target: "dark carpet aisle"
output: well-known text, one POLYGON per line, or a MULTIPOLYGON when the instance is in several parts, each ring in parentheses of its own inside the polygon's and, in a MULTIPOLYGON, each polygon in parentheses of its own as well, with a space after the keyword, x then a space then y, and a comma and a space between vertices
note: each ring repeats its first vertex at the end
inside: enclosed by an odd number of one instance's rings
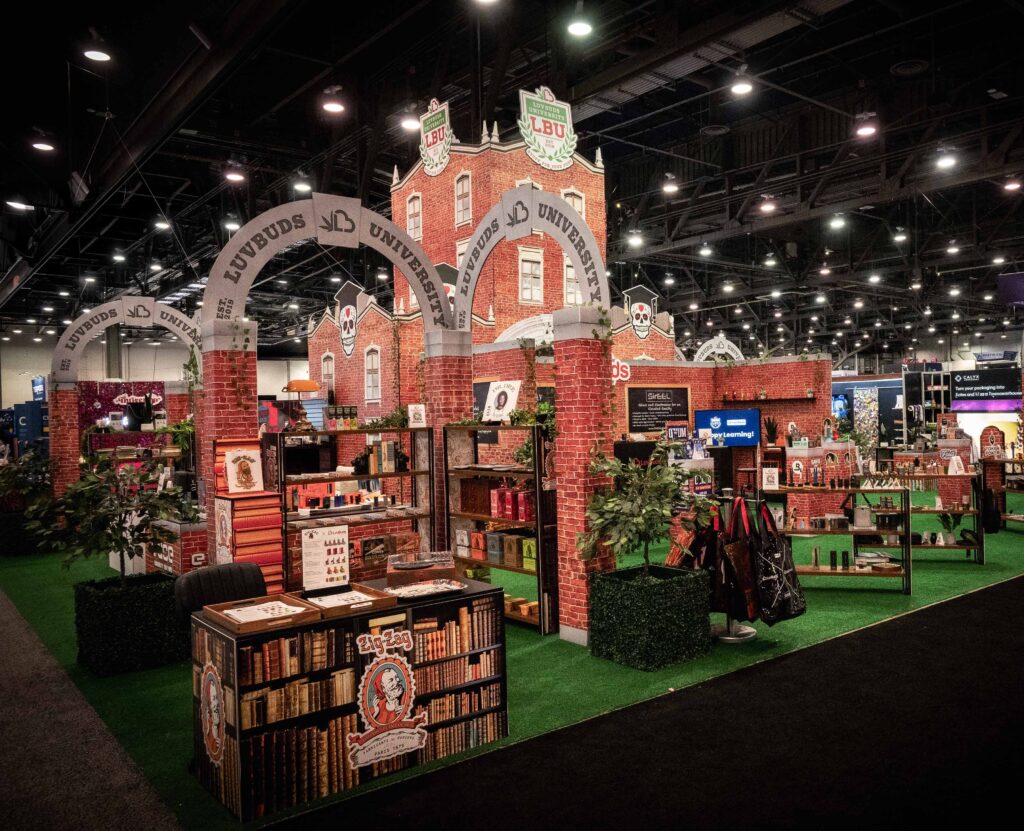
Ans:
POLYGON ((0 643, 4 643, 3 670, 0 674, 0 825, 6 829, 151 829, 155 831, 178 828, 177 822, 115 738, 8 599, 0 591, 0 643))
POLYGON ((1024 765, 1024 578, 1017 579, 647 702, 346 801, 328 810, 293 819, 289 827, 328 828, 368 819, 377 827, 472 829, 716 829, 974 827, 991 817, 1014 814, 1024 765))

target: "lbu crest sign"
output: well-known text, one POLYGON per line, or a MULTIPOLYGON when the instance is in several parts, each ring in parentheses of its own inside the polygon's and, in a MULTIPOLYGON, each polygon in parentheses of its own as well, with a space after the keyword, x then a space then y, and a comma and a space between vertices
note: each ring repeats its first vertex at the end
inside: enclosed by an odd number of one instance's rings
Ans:
POLYGON ((450 123, 448 102, 441 104, 435 99, 431 99, 428 112, 420 116, 421 141, 419 149, 424 171, 428 176, 437 176, 446 168, 450 157, 450 151, 454 138, 450 123))
POLYGON ((520 89, 521 112, 518 123, 522 137, 526 144, 528 156, 542 167, 556 171, 565 169, 572 165, 577 139, 572 124, 570 104, 556 100, 551 90, 542 85, 534 94, 520 89))

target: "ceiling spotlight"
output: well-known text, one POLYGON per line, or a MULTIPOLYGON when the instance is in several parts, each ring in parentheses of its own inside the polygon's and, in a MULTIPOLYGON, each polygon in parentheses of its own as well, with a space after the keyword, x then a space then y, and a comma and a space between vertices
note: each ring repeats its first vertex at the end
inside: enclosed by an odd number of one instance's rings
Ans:
POLYGON ((949 289, 948 294, 953 297, 960 296, 961 290, 957 287, 953 287, 949 289))
POLYGON ((876 134, 878 129, 877 123, 874 117, 876 113, 868 112, 858 113, 855 117, 855 134, 859 137, 865 138, 870 137, 876 134))
POLYGON ((998 255, 993 258, 992 263, 995 265, 1001 265, 1005 263, 1005 257, 1001 256, 1002 255, 998 255))
POLYGON ((937 168, 943 170, 948 170, 955 166, 957 162, 956 156, 943 150, 940 150, 939 154, 936 158, 935 163, 937 168))
POLYGON ((734 308, 734 313, 737 314, 741 314, 744 312, 743 311, 742 307, 738 306, 734 308))
MULTIPOLYGON (((158 263, 152 263, 150 266, 150 270, 154 272, 158 272, 162 270, 162 266, 158 263)), ((88 278, 87 281, 88 283, 88 278)))
POLYGON ((1006 191, 1012 192, 1020 190, 1021 186, 1020 180, 1015 178, 1010 178, 1004 182, 1003 189, 1006 191))
MULTIPOLYGON (((777 260, 773 254, 768 254, 764 262, 765 266, 769 267, 773 267, 777 264, 777 260)), ((775 294, 773 291, 773 297, 775 294)))
POLYGON ((950 255, 957 255, 960 251, 960 249, 952 240, 950 244, 946 249, 946 253, 950 255))
POLYGON ((908 323, 903 325, 905 326, 903 327, 905 330, 909 330, 912 328, 912 324, 908 323))
POLYGON ((60 297, 65 297, 65 298, 69 296, 69 292, 65 290, 62 290, 58 292, 58 293, 60 297))
POLYGON ((402 129, 408 132, 412 132, 419 131, 420 127, 420 122, 418 117, 412 112, 410 111, 403 114, 400 121, 400 125, 402 129))
POLYGON ((850 325, 852 324, 852 320, 849 316, 844 319, 844 325, 850 325))
POLYGON ((245 175, 237 167, 229 170, 225 173, 225 179, 230 182, 235 183, 239 183, 245 181, 245 175))
POLYGON ((876 320, 875 324, 873 325, 877 328, 881 328, 883 324, 882 323, 880 320, 876 320))
POLYGON ((55 330, 53 329, 47 329, 46 331, 45 329, 47 335, 52 335, 56 334, 55 330))
POLYGON ((909 286, 913 290, 919 290, 923 287, 922 286, 921 282, 917 281, 915 281, 909 286))
POLYGON ((54 307, 50 306, 45 306, 41 308, 43 312, 51 313, 54 311, 54 307))
POLYGON ((781 318, 783 314, 781 310, 776 310, 773 314, 773 315, 776 319, 781 318))
POLYGON ((827 297, 823 294, 818 294, 815 298, 815 302, 819 304, 823 304, 827 302, 827 297))
POLYGON ((936 327, 934 326, 929 326, 928 328, 928 332, 930 333, 934 333, 936 331, 936 327))
POLYGON ((63 319, 62 321, 62 325, 70 325, 73 321, 70 319, 63 319))
POLYGON ((225 229, 231 232, 234 232, 239 230, 241 226, 236 220, 226 220, 224 224, 225 229))
POLYGON ((707 322, 707 326, 709 327, 713 327, 714 325, 714 321, 712 320, 708 320, 707 322))
POLYGON ((819 270, 819 274, 822 276, 827 276, 831 274, 831 269, 827 265, 823 265, 819 270))
POLYGON ((26 211, 33 210, 35 206, 15 200, 7 200, 6 203, 11 208, 22 211, 26 211))
POLYGON ((698 309, 699 307, 698 303, 694 302, 692 302, 688 305, 689 310, 694 311, 698 309))
POLYGON ((34 324, 37 322, 35 318, 29 318, 25 321, 29 324, 34 324))
POLYGON ((341 283, 342 279, 340 276, 334 275, 335 276, 331 276, 330 281, 333 283, 341 283))
POLYGON ((37 141, 33 142, 31 146, 35 149, 42 152, 52 152, 55 150, 55 146, 47 142, 43 141, 37 141))
POLYGON ((960 319, 961 315, 956 311, 954 311, 950 317, 954 320, 960 319))
POLYGON ((713 252, 712 248, 705 241, 702 245, 698 252, 700 256, 705 257, 709 257, 713 252))
POLYGON ((927 307, 923 310, 923 314, 926 316, 931 316, 933 311, 929 308, 931 307, 927 307))
POLYGON ((154 227, 159 230, 167 230, 171 227, 169 222, 165 219, 160 219, 154 222, 154 227))
POLYGON ((869 276, 868 281, 873 284, 878 284, 881 280, 881 276, 877 274, 873 274, 869 276))
POLYGON ((40 337, 34 337, 33 340, 34 342, 38 342, 37 343, 42 341, 42 338, 40 337))
POLYGON ((944 343, 944 339, 942 338, 940 338, 936 341, 941 344, 944 343))
POLYGON ((675 280, 674 276, 670 274, 666 274, 664 280, 664 285, 670 286, 675 284, 675 280))
POLYGON ((765 195, 759 207, 760 207, 761 212, 766 214, 773 213, 777 207, 777 203, 770 197, 772 196, 765 195))
POLYGON ((643 245, 643 238, 641 232, 636 229, 629 231, 627 239, 628 246, 636 248, 643 245))
POLYGON ((781 297, 781 291, 777 290, 773 290, 771 293, 771 297, 774 299, 777 299, 781 297))
POLYGON ((829 224, 830 228, 837 230, 845 227, 846 223, 845 217, 841 214, 836 214, 830 219, 829 224))
POLYGON ((685 337, 690 337, 692 334, 691 330, 685 330, 683 333, 685 337))
POLYGON ((986 301, 992 301, 993 299, 993 295, 991 294, 985 294, 982 298, 986 301))
POLYGON ((679 188, 676 178, 672 173, 665 173, 665 181, 662 187, 663 192, 667 194, 674 194, 678 192, 679 188))
POLYGON ((864 303, 861 299, 857 299, 854 303, 854 308, 859 309, 863 308, 864 303))
POLYGON ((731 91, 734 96, 744 96, 752 92, 753 88, 752 82, 746 73, 746 65, 744 64, 736 74, 730 88, 731 91))
POLYGON ((390 275, 389 271, 384 267, 380 267, 377 271, 377 279, 380 281, 385 281, 389 279, 390 275))
POLYGON ((84 57, 92 61, 102 63, 108 62, 112 59, 110 53, 99 43, 91 43, 84 48, 82 53, 84 57))
POLYGON ((896 232, 893 236, 893 241, 897 243, 901 243, 906 241, 908 236, 904 229, 901 227, 897 226, 896 232))
POLYGON ((293 189, 297 192, 303 193, 307 193, 311 191, 312 187, 308 181, 300 179, 293 183, 293 189))
POLYGON ((85 284, 90 284, 95 282, 96 278, 92 276, 88 276, 84 277, 84 279, 85 284))
POLYGON ((741 327, 745 330, 749 330, 750 328, 750 324, 748 323, 744 323, 741 327))
POLYGON ((585 37, 591 34, 593 30, 593 25, 587 20, 580 16, 580 11, 578 7, 575 17, 571 20, 567 26, 567 30, 569 34, 575 37, 585 37))
POLYGON ((119 253, 115 253, 112 257, 114 262, 123 262, 127 259, 123 254, 119 253))
POLYGON ((723 292, 727 293, 731 293, 735 290, 733 284, 729 283, 723 283, 722 288, 723 292))
POLYGON ((339 84, 329 87, 324 90, 321 100, 321 106, 324 111, 335 116, 345 111, 345 107, 338 95, 342 88, 339 84))
POLYGON ((293 310, 297 310, 299 307, 299 305, 295 303, 289 303, 286 307, 293 310))

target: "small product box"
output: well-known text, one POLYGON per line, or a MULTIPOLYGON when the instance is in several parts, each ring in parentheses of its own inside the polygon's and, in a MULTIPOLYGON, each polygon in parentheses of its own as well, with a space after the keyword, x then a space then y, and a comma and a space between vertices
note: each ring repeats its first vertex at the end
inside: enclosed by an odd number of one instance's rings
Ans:
POLYGON ((460 545, 456 545, 456 556, 460 558, 467 559, 472 559, 472 549, 468 546, 460 545))
POLYGON ((537 619, 539 616, 539 601, 531 601, 526 603, 520 604, 519 609, 520 614, 530 618, 537 619))
POLYGON ((490 515, 494 517, 502 517, 502 501, 501 494, 504 489, 496 488, 490 492, 490 515))
POLYGON ((514 494, 516 493, 509 488, 499 488, 498 490, 500 501, 500 514, 495 514, 506 519, 515 519, 515 501, 514 494))
POLYGON ((387 536, 387 542, 388 552, 390 555, 401 554, 414 554, 420 550, 421 546, 420 535, 416 532, 407 531, 409 532, 398 532, 387 536))
POLYGON ((535 573, 537 568, 536 564, 537 562, 535 558, 523 556, 522 561, 522 568, 527 571, 535 573))
POLYGON ((533 491, 516 491, 514 495, 515 499, 515 513, 514 518, 521 521, 535 521, 536 517, 536 508, 535 495, 533 491))
POLYGON ((504 539, 505 535, 500 533, 486 533, 487 547, 487 558, 489 562, 501 564, 504 553, 504 539))
POLYGON ((504 538, 504 545, 502 563, 505 565, 515 567, 521 567, 522 559, 522 550, 521 545, 522 541, 522 537, 508 533, 504 538))
POLYGON ((459 546, 470 547, 470 532, 466 529, 456 529, 455 533, 456 539, 456 545, 459 546))
POLYGON ((528 558, 535 562, 537 557, 537 543, 535 538, 523 538, 522 543, 522 554, 524 561, 528 558))

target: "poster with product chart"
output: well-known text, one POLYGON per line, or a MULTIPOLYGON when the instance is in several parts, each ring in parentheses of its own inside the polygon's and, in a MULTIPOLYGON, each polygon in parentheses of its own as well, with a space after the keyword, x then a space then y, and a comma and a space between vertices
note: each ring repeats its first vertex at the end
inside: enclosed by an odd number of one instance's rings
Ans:
POLYGON ((307 590, 346 586, 349 581, 348 525, 338 525, 326 527, 304 529, 301 533, 303 588, 307 590))
POLYGON ((689 388, 684 386, 647 387, 635 386, 627 386, 628 428, 629 433, 641 433, 660 432, 664 429, 667 422, 689 422, 689 388))
POLYGON ((215 564, 221 564, 231 562, 232 536, 232 513, 230 500, 224 499, 215 499, 215 564))

